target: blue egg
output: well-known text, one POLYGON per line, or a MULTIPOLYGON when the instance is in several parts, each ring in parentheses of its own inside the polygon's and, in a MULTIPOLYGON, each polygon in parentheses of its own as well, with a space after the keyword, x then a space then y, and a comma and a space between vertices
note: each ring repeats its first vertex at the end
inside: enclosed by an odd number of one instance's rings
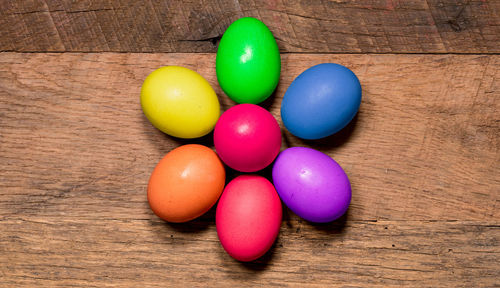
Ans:
POLYGON ((307 139, 320 139, 331 135, 337 132, 346 126, 355 116, 359 108, 361 101, 361 86, 359 81, 355 74, 349 69, 339 64, 328 63, 324 63, 312 67, 300 74, 291 84, 286 92, 281 105, 281 117, 286 128, 294 135, 300 138, 307 139))

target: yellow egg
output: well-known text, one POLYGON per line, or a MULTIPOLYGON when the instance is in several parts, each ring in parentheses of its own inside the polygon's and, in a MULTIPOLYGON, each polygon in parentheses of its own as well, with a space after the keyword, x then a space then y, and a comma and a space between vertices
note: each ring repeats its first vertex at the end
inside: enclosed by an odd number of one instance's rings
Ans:
POLYGON ((145 80, 142 86, 141 93, 141 105, 144 113, 150 122, 158 129, 172 136, 182 138, 195 138, 203 136, 212 131, 220 115, 220 105, 216 94, 208 82, 201 75, 196 72, 186 68, 177 66, 166 66, 153 71, 145 80))

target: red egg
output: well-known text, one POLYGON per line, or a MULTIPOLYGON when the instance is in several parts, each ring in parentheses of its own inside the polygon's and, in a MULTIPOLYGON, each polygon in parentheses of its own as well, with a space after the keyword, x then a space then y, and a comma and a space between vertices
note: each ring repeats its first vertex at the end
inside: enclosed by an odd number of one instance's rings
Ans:
POLYGON ((273 185, 265 177, 254 175, 243 175, 235 178, 227 185, 219 201, 216 212, 216 226, 219 239, 223 247, 230 256, 240 261, 252 261, 264 255, 272 246, 279 232, 282 216, 282 208, 280 199, 273 185))

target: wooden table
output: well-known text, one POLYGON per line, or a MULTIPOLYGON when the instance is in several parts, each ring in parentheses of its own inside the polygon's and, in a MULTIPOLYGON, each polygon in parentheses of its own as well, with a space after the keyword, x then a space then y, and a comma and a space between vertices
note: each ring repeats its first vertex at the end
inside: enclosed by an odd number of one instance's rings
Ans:
POLYGON ((102 287, 283 286, 389 287, 394 286, 445 287, 500 287, 500 0, 275 1, 130 1, 1 0, 0 5, 0 231, 0 287, 102 287), (320 141, 302 141, 284 130, 283 146, 309 146, 328 153, 344 167, 352 182, 353 196, 349 212, 342 219, 326 225, 311 225, 286 209, 280 235, 273 249, 257 262, 245 264, 232 260, 218 243, 213 210, 191 223, 171 225, 154 216, 146 201, 146 184, 153 167, 170 149, 186 143, 212 144, 211 136, 192 141, 174 139, 156 130, 144 117, 139 104, 140 87, 147 74, 162 65, 180 65, 199 71, 215 88, 224 110, 233 105, 217 85, 214 64, 218 40, 229 24, 242 16, 257 16, 272 29, 282 53, 281 81, 273 98, 265 104, 278 120, 281 99, 292 80, 309 66, 324 62, 337 62, 355 71, 363 85, 363 101, 358 115, 348 127, 336 135, 320 141))

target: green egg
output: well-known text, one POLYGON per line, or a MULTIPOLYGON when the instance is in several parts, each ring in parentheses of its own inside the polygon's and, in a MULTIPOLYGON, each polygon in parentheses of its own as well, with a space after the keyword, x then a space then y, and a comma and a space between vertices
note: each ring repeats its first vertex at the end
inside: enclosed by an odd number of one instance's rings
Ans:
POLYGON ((281 67, 281 63, 279 51, 276 41, 271 32, 264 23, 257 19, 249 17, 245 17, 233 22, 227 29, 222 38, 219 45, 216 58, 216 72, 219 84, 224 92, 237 103, 248 103, 257 104, 267 99, 274 92, 279 80, 281 67))

